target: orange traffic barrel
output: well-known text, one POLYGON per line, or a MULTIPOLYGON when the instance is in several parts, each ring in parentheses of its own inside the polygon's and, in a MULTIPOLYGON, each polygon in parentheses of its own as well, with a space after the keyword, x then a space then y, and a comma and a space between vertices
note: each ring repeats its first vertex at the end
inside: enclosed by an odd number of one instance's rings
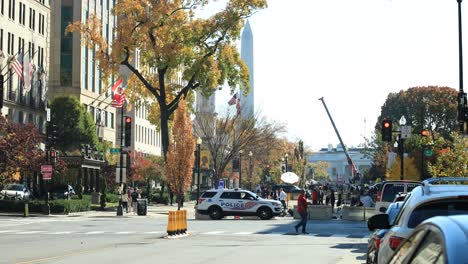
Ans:
POLYGON ((184 208, 184 210, 182 210, 182 216, 183 226, 182 231, 184 234, 187 233, 187 212, 184 208))
POLYGON ((175 212, 173 211, 169 211, 168 219, 167 232, 169 236, 175 235, 176 231, 175 220, 175 212))

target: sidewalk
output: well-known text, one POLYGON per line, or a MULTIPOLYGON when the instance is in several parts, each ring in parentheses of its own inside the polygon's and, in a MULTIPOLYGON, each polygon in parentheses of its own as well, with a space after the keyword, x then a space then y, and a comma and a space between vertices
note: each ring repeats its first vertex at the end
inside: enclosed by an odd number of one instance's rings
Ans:
MULTIPOLYGON (((38 213, 30 213, 28 217, 35 218, 42 218, 47 217, 51 218, 66 217, 87 217, 91 218, 96 217, 96 218, 103 217, 116 217, 116 209, 112 209, 107 211, 94 211, 76 212, 68 214, 56 214, 46 215, 38 213)), ((146 217, 158 218, 167 217, 169 211, 173 210, 173 211, 177 210, 177 203, 172 206, 168 205, 156 204, 150 204, 147 209, 147 213, 146 217)), ((185 201, 183 209, 187 210, 187 214, 188 218, 194 218, 195 214, 195 201, 191 201, 186 203, 185 201)), ((25 218, 22 213, 8 213, 0 212, 0 218, 8 217, 21 218, 25 218)), ((140 216, 135 213, 131 212, 127 213, 124 212, 123 217, 144 217, 146 216, 140 216)))

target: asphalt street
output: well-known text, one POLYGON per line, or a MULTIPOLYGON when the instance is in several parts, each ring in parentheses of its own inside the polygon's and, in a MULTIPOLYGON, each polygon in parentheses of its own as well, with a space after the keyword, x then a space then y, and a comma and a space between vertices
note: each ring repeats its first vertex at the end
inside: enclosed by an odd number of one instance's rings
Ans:
POLYGON ((22 218, 18 217, 0 217, 0 263, 107 263, 116 262, 121 263, 137 259, 139 263, 153 263, 157 260, 164 260, 164 263, 217 263, 220 259, 224 263, 236 263, 240 261, 260 263, 271 263, 282 259, 286 263, 296 263, 300 261, 312 261, 316 263, 364 263, 368 232, 364 222, 352 222, 339 220, 309 221, 307 231, 311 234, 305 235, 296 235, 293 226, 296 221, 289 217, 265 221, 260 220, 226 219, 218 221, 188 219, 189 236, 174 238, 166 238, 167 216, 163 214, 148 216, 130 216, 118 217, 111 215, 102 215, 22 218))

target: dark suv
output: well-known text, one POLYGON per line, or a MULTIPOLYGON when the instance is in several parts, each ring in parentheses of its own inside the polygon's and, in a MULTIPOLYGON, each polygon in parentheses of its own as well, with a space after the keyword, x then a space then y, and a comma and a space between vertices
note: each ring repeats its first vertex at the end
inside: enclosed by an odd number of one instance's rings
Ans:
POLYGON ((52 186, 49 190, 51 200, 52 199, 68 199, 72 196, 75 195, 75 192, 72 186, 71 185, 63 184, 59 184, 61 185, 56 185, 52 186))

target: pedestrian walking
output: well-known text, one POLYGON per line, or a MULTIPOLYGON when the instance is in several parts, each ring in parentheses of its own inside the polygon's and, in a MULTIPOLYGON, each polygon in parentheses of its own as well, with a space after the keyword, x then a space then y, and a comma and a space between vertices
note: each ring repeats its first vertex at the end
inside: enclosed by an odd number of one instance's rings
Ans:
POLYGON ((131 195, 132 203, 133 212, 136 213, 137 211, 137 204, 139 196, 138 189, 136 186, 134 191, 133 191, 131 195))
POLYGON ((314 205, 317 205, 319 200, 319 195, 316 189, 314 188, 312 192, 312 200, 314 205))
POLYGON ((322 187, 320 187, 318 194, 318 203, 319 205, 323 205, 323 199, 324 193, 322 189, 322 187))
POLYGON ((330 201, 332 208, 332 213, 334 213, 335 199, 335 192, 333 188, 330 188, 330 193, 329 198, 330 196, 330 201))
POLYGON ((302 233, 305 234, 309 234, 306 232, 307 218, 308 218, 307 209, 308 204, 307 200, 305 196, 305 191, 303 190, 301 190, 301 194, 299 195, 297 200, 298 202, 297 207, 298 213, 299 213, 301 217, 301 221, 296 225, 295 226, 295 230, 297 234, 298 232, 298 230, 301 225, 302 227, 302 233))
POLYGON ((127 193, 122 193, 122 204, 123 208, 125 208, 127 214, 128 212, 128 197, 127 193))
POLYGON ((285 193, 283 188, 280 189, 279 199, 283 206, 284 210, 288 209, 287 208, 286 202, 287 194, 285 193))

